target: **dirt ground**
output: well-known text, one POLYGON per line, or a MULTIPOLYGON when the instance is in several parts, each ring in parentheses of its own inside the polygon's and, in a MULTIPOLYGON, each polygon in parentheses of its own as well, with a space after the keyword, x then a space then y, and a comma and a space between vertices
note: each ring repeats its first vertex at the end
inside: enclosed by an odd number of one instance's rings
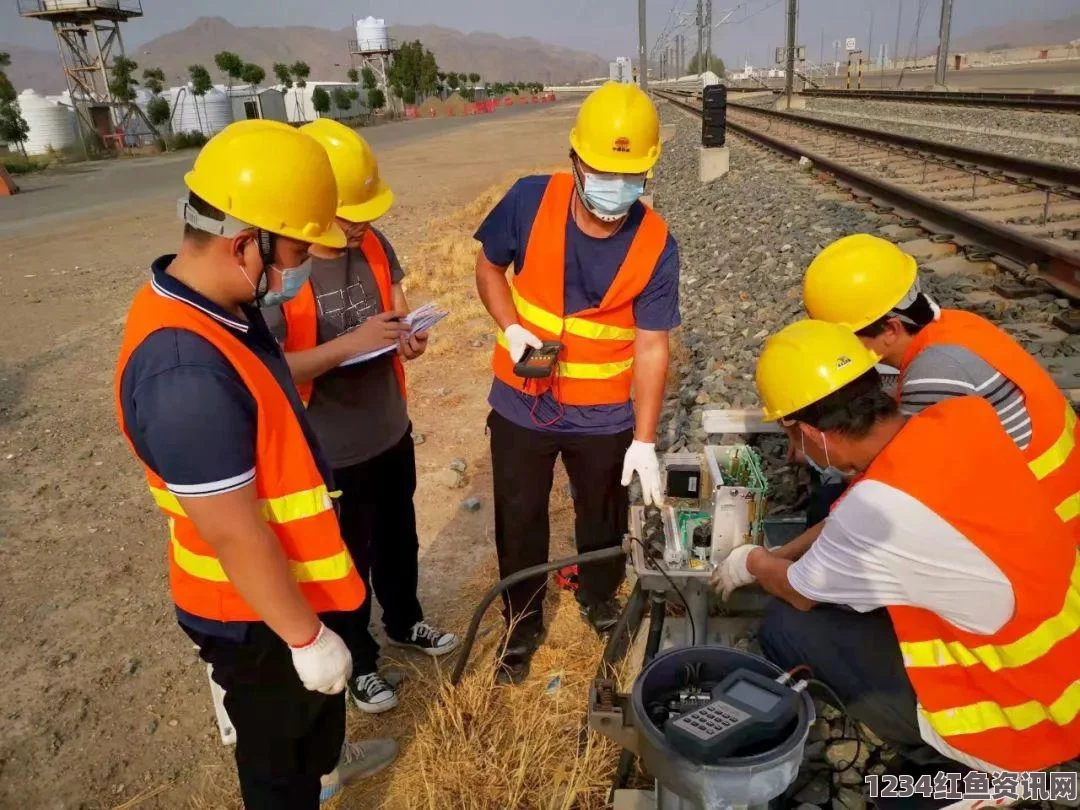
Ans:
MULTIPOLYGON (((0 745, 0 808, 159 808, 228 806, 236 802, 230 750, 221 745, 213 719, 205 671, 176 624, 168 595, 163 518, 153 509, 140 472, 115 427, 112 386, 115 355, 127 306, 155 257, 175 249, 179 233, 173 206, 178 188, 123 215, 88 215, 0 240, 0 291, 6 310, 0 329, 0 745)), ((431 298, 456 309, 455 317, 440 326, 429 355, 410 367, 410 407, 416 431, 425 438, 418 448, 422 599, 429 616, 463 631, 474 597, 494 580, 490 479, 483 427, 491 330, 472 291, 469 236, 485 210, 515 175, 563 163, 574 107, 559 106, 500 121, 497 117, 432 139, 380 150, 382 170, 398 195, 397 207, 379 224, 395 244, 408 273, 412 304, 431 298), (450 489, 438 476, 457 457, 469 464, 463 488, 450 489), (467 513, 459 503, 472 494, 484 503, 479 512, 467 513)), ((362 733, 409 733, 410 712, 396 719, 351 721, 362 733)), ((368 787, 361 793, 346 793, 338 807, 387 805, 368 787)), ((564 503, 552 539, 566 543, 569 510, 564 503)), ((401 665, 419 674, 431 671, 429 663, 406 659, 401 665)))

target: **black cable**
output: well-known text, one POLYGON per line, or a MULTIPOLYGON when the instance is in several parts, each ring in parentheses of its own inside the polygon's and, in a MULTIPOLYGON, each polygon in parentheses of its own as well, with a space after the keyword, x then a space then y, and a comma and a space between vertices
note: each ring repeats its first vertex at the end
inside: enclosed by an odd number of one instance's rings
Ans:
MULTIPOLYGON (((859 760, 862 744, 862 736, 858 721, 851 718, 843 702, 832 688, 827 683, 811 677, 807 682, 809 687, 816 686, 827 693, 829 697, 847 720, 851 721, 855 730, 856 749, 852 761, 841 767, 835 769, 835 773, 840 774, 852 769, 859 760)), ((844 740, 851 740, 849 736, 829 741, 844 740)))
POLYGON ((451 677, 451 683, 456 686, 464 671, 484 615, 491 602, 505 589, 533 577, 573 564, 582 565, 623 556, 624 552, 621 546, 613 546, 566 558, 532 566, 505 577, 489 590, 474 612, 466 637, 451 677))
POLYGON ((691 646, 696 646, 696 629, 691 611, 689 607, 688 602, 682 592, 669 576, 662 566, 658 565, 650 555, 648 550, 639 538, 630 536, 641 548, 645 562, 660 573, 671 586, 679 597, 686 611, 691 630, 691 646))

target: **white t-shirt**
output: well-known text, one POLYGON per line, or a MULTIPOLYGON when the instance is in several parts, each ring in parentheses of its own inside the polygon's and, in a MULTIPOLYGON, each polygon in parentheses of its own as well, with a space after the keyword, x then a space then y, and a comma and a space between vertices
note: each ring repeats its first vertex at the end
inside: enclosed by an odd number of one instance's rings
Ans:
MULTIPOLYGON (((1015 600, 1011 584, 997 565, 960 532, 921 502, 902 491, 876 480, 863 480, 853 486, 829 516, 820 535, 804 556, 788 569, 788 581, 797 592, 817 602, 847 605, 860 612, 896 605, 920 607, 932 611, 950 623, 969 632, 988 635, 999 631, 1014 614, 1015 600)), ((977 761, 948 746, 919 715, 920 729, 926 742, 953 759, 983 770, 988 764, 977 761)))

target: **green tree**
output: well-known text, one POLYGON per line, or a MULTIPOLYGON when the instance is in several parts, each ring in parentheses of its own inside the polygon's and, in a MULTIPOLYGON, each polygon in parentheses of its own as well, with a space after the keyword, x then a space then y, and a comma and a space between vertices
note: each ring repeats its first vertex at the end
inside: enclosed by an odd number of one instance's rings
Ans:
POLYGON ((214 58, 215 63, 218 68, 226 78, 227 85, 230 89, 235 82, 242 79, 245 66, 243 59, 236 53, 228 51, 223 51, 216 54, 214 58))
MULTIPOLYGON (((697 74, 702 72, 701 67, 705 62, 703 55, 695 54, 691 57, 687 70, 691 74, 697 74)), ((717 56, 713 56, 709 63, 709 69, 719 77, 723 77, 725 72, 725 65, 723 60, 717 56)))
MULTIPOLYGON (((300 90, 306 88, 308 78, 310 74, 310 67, 306 62, 300 61, 296 61, 288 68, 294 78, 296 87, 300 90)), ((295 103, 296 115, 297 120, 306 120, 306 113, 301 98, 302 93, 296 93, 295 103)))
POLYGON ((354 67, 348 70, 346 75, 349 82, 355 83, 359 83, 360 79, 360 74, 358 70, 354 67))
POLYGON ((447 74, 446 84, 451 91, 455 91, 461 86, 461 78, 459 74, 455 72, 451 72, 447 74))
POLYGON ((344 88, 339 86, 334 88, 331 95, 334 104, 341 112, 346 112, 350 110, 352 106, 352 100, 347 92, 344 88))
POLYGON ((4 69, 11 64, 10 55, 5 52, 0 52, 0 139, 10 144, 17 144, 24 157, 26 157, 25 142, 29 133, 29 126, 23 117, 17 99, 17 94, 4 69))
POLYGON ((412 104, 419 95, 431 95, 439 90, 439 69, 433 53, 418 40, 414 41, 403 43, 395 53, 394 63, 388 77, 389 83, 394 92, 407 103, 412 104))
POLYGON ((165 74, 163 70, 159 68, 148 68, 143 71, 143 85, 155 96, 160 94, 165 89, 165 74))
POLYGON ((318 115, 325 115, 330 111, 331 105, 331 99, 329 94, 321 87, 316 87, 312 94, 312 105, 318 115))
POLYGON ((191 91, 196 112, 201 128, 202 122, 201 123, 202 114, 199 110, 198 100, 206 95, 213 87, 212 80, 209 71, 202 65, 195 64, 190 66, 188 70, 191 78, 191 91))
POLYGON ((292 74, 289 66, 284 63, 274 63, 272 69, 278 81, 286 91, 293 86, 292 74))
POLYGON ((440 83, 445 83, 448 75, 446 72, 441 71, 437 71, 437 77, 440 83))
POLYGON ((362 83, 362 87, 367 90, 375 89, 377 86, 377 80, 374 71, 369 67, 364 67, 361 73, 362 83))
POLYGON ((250 85, 253 94, 265 78, 266 74, 265 70, 259 65, 252 63, 244 63, 240 78, 246 83, 250 85))
POLYGON ((470 83, 474 85, 480 82, 481 78, 480 74, 474 72, 468 73, 468 79, 470 83))
POLYGON ((114 100, 124 103, 132 103, 135 99, 135 87, 138 83, 133 74, 137 67, 135 62, 122 56, 117 56, 113 62, 109 84, 109 89, 114 100))
POLYGON ((377 111, 383 109, 386 105, 386 98, 384 92, 378 88, 373 88, 368 91, 368 107, 373 110, 377 111))
POLYGON ((171 115, 171 111, 169 103, 167 99, 160 95, 156 95, 147 103, 146 112, 147 116, 151 124, 155 127, 160 127, 167 123, 170 119, 171 115))

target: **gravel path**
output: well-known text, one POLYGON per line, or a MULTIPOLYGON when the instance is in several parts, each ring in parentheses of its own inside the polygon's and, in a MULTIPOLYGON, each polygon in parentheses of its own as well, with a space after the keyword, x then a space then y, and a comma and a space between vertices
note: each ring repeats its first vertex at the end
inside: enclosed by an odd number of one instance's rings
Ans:
POLYGON ((957 145, 1005 153, 1027 158, 1080 166, 1080 115, 1046 113, 911 103, 808 98, 808 111, 818 118, 884 131, 904 134, 957 145), (1031 135, 1045 136, 1062 142, 1049 142, 1033 139, 1031 135), (980 130, 976 132, 962 132, 951 127, 959 127, 980 130))
MULTIPOLYGON (((765 336, 802 315, 801 284, 804 269, 822 247, 845 234, 875 230, 896 220, 866 207, 829 199, 831 189, 816 182, 788 162, 755 147, 739 137, 730 137, 731 171, 725 179, 704 187, 697 180, 697 122, 669 105, 664 105, 664 121, 677 123, 677 136, 667 144, 657 172, 655 201, 679 242, 683 269, 681 300, 683 323, 679 336, 684 349, 673 371, 675 386, 663 409, 659 450, 700 450, 707 440, 700 417, 706 407, 758 407, 752 374, 765 336)), ((789 794, 790 803, 805 810, 828 806, 835 810, 863 810, 865 803, 860 790, 864 773, 881 771, 881 751, 866 734, 856 767, 837 774, 832 766, 855 758, 854 731, 834 709, 822 706, 810 736, 804 768, 789 794)), ((972 307, 965 295, 988 292, 994 279, 981 276, 943 276, 923 274, 928 291, 944 306, 966 306, 1015 327, 1021 323, 1043 323, 1060 305, 1050 293, 1010 303, 1008 311, 999 318, 1000 301, 972 307)), ((771 512, 799 510, 806 483, 805 470, 786 464, 786 439, 774 437, 756 437, 770 477, 771 512)), ((1080 354, 1080 339, 1075 337, 1051 344, 1038 343, 1038 335, 1017 334, 1023 343, 1047 356, 1080 354)))

